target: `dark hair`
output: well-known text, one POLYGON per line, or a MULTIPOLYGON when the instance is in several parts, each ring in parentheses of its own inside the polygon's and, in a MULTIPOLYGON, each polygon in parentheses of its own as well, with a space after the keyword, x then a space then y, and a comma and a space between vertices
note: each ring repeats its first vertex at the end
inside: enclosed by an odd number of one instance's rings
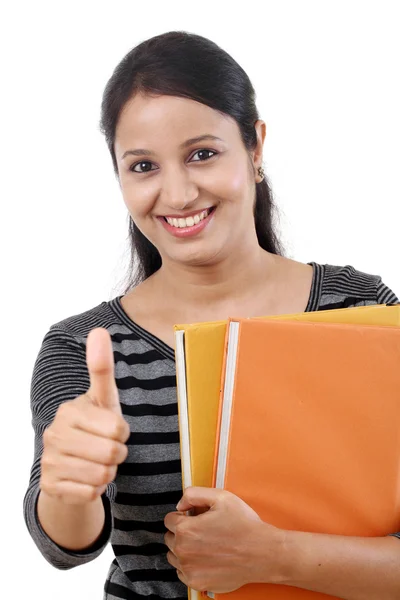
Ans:
MULTIPOLYGON (((255 123, 259 118, 255 100, 256 94, 248 76, 236 61, 215 43, 204 37, 183 31, 171 31, 146 40, 130 50, 117 66, 105 87, 101 107, 100 131, 105 137, 112 159, 115 173, 118 178, 118 169, 114 147, 116 128, 120 114, 126 102, 140 92, 152 95, 170 95, 192 99, 231 117, 237 122, 243 143, 248 151, 254 150, 257 142, 255 123)), ((131 254, 128 278, 124 294, 159 269, 161 265, 161 257, 157 249, 141 232, 129 216, 129 233, 131 254)), ((254 213, 256 233, 260 247, 273 254, 283 254, 283 250, 274 228, 273 219, 276 209, 268 180, 265 176, 256 186, 256 193, 254 213)))

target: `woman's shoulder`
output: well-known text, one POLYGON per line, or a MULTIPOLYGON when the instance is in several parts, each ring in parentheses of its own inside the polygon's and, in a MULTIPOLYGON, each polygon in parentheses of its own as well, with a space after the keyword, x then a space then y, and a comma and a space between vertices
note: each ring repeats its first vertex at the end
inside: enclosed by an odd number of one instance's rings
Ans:
POLYGON ((398 296, 383 282, 380 274, 373 274, 362 271, 349 264, 340 266, 338 265, 311 263, 315 269, 314 286, 314 295, 318 305, 315 310, 324 310, 332 308, 344 308, 354 306, 399 303, 398 296))
POLYGON ((80 345, 84 347, 86 343, 86 339, 90 331, 95 328, 100 327, 107 329, 111 332, 123 327, 117 313, 113 308, 117 299, 109 301, 103 301, 95 306, 70 316, 64 318, 51 325, 49 329, 48 336, 74 340, 80 345))
POLYGON ((173 351, 160 342, 158 338, 131 319, 121 301, 124 296, 118 295, 91 308, 65 318, 51 325, 43 340, 42 347, 47 349, 47 355, 54 351, 60 353, 72 351, 85 357, 87 338, 91 330, 100 327, 108 330, 112 343, 117 349, 121 343, 125 344, 126 350, 139 354, 147 351, 158 350, 169 359, 173 356, 173 351))

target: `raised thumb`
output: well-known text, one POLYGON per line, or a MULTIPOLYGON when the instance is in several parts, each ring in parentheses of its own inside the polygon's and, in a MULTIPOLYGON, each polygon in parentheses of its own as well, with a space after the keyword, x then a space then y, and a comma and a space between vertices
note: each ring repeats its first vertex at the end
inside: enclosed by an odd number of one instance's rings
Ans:
POLYGON ((87 339, 86 350, 86 358, 87 366, 90 378, 90 387, 88 391, 88 395, 90 399, 95 405, 112 410, 121 414, 118 389, 116 385, 114 374, 114 358, 111 338, 108 332, 105 328, 95 328, 89 332, 87 339))

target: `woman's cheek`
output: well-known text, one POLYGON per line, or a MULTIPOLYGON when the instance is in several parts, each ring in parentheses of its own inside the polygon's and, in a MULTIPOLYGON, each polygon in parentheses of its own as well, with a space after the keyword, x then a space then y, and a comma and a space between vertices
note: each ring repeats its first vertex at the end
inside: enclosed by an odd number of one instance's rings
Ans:
POLYGON ((129 212, 134 220, 138 219, 142 219, 151 214, 154 208, 154 204, 153 195, 142 190, 138 190, 138 186, 133 186, 128 184, 128 185, 122 187, 122 193, 124 202, 129 212))

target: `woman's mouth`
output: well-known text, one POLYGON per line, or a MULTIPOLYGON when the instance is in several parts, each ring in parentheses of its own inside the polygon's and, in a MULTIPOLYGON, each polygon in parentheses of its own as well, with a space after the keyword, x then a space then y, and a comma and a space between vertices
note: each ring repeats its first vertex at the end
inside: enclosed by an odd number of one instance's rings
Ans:
POLYGON ((215 211, 215 207, 210 207, 189 216, 185 218, 179 217, 160 217, 159 219, 168 232, 177 237, 186 237, 194 235, 203 230, 213 217, 215 211))

